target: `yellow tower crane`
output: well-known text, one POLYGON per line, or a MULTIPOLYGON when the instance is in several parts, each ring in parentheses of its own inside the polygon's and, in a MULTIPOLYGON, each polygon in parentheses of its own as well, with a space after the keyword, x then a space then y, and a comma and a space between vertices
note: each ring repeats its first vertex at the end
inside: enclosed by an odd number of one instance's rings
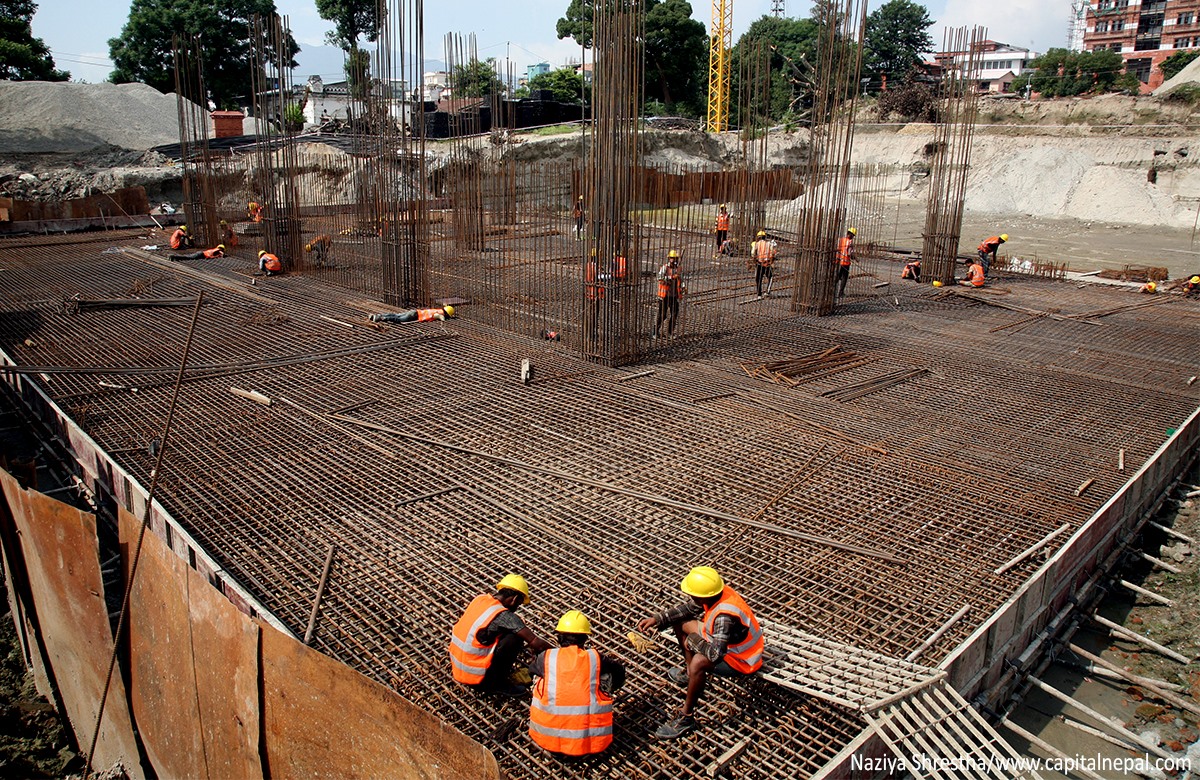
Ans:
POLYGON ((707 132, 722 132, 728 129, 731 76, 732 22, 733 0, 713 0, 710 34, 709 74, 707 113, 707 132))

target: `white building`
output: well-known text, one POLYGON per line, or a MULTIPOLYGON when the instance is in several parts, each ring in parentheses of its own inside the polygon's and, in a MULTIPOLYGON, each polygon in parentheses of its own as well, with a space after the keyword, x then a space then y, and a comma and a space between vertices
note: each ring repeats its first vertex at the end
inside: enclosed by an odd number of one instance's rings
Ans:
MULTIPOLYGON (((1008 92, 1011 84, 1017 77, 1033 70, 1031 63, 1041 54, 1028 49, 994 41, 987 40, 980 43, 979 66, 975 76, 980 91, 999 93, 1008 92)), ((964 52, 940 52, 935 55, 935 60, 944 67, 952 67, 960 63, 965 59, 964 52)))

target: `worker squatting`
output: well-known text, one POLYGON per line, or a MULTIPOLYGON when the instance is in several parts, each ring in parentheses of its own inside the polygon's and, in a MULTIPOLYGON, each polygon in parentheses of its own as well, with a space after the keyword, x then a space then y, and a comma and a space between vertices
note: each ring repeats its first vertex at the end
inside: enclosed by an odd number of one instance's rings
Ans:
MULTIPOLYGON (((539 637, 516 615, 520 606, 530 603, 530 588, 524 577, 509 573, 496 584, 495 591, 475 596, 453 627, 449 647, 453 679, 482 694, 531 696, 529 738, 547 751, 576 757, 604 751, 613 740, 613 695, 625 682, 624 662, 587 647, 593 626, 580 610, 566 611, 556 625, 557 648, 539 637), (519 669, 517 659, 528 648, 533 660, 519 669)), ((659 726, 655 735, 661 739, 676 739, 698 728, 694 716, 710 675, 744 679, 761 669, 764 646, 763 632, 750 606, 712 567, 702 566, 691 569, 679 585, 687 600, 636 623, 640 632, 670 631, 679 647, 684 665, 666 671, 667 679, 685 689, 684 701, 674 718, 659 726)), ((631 632, 630 641, 643 640, 631 632)))

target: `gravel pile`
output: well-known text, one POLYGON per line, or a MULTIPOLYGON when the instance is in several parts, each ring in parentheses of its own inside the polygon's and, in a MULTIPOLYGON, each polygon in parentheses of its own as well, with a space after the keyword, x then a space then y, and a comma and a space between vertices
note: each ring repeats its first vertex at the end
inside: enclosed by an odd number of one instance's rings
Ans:
POLYGON ((165 95, 144 84, 91 84, 0 81, 0 154, 80 153, 106 147, 141 151, 178 140, 177 99, 174 94, 165 95))

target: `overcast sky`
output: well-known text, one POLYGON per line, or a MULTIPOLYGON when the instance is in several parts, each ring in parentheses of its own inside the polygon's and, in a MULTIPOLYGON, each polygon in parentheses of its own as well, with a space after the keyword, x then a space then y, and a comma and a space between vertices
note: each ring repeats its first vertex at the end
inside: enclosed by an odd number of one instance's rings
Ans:
MULTIPOLYGON (((427 59, 442 59, 444 33, 475 33, 478 56, 509 60, 518 75, 527 66, 544 60, 556 66, 579 56, 579 49, 571 40, 557 40, 554 24, 568 6, 568 0, 445 0, 424 3, 427 59)), ((69 70, 75 80, 105 81, 110 70, 107 39, 118 36, 128 16, 129 0, 39 0, 39 9, 33 21, 33 34, 43 39, 53 52, 58 68, 69 70)), ((1069 0, 932 0, 925 5, 936 24, 929 32, 940 47, 945 26, 984 25, 991 39, 1040 51, 1065 45, 1070 8, 1069 0)), ((294 36, 302 48, 294 78, 298 84, 314 73, 331 80, 342 78, 340 52, 324 47, 324 33, 333 26, 318 17, 313 0, 275 0, 280 13, 288 16, 294 36)), ((734 0, 734 41, 755 20, 770 12, 770 0, 734 0)), ((808 16, 812 0, 785 0, 788 16, 808 16)), ((692 1, 693 17, 708 25, 711 3, 706 0, 692 1)), ((884 0, 869 0, 871 11, 884 0)))

